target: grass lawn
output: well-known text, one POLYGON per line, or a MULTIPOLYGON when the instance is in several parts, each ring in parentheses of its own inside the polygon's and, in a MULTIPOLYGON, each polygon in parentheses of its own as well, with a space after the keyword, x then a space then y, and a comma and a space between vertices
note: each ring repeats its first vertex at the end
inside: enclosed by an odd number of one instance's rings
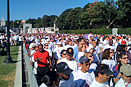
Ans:
MULTIPOLYGON (((5 64, 4 62, 6 55, 2 56, 0 56, 0 87, 14 87, 15 76, 16 68, 16 63, 5 64)), ((10 49, 11 52, 10 53, 13 61, 17 61, 18 52, 19 46, 11 46, 10 49)))

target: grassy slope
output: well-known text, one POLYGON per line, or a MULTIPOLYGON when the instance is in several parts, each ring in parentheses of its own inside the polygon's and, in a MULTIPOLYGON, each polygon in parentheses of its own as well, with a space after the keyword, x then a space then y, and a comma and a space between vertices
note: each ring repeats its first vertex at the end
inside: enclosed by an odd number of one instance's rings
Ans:
MULTIPOLYGON (((0 87, 14 87, 15 74, 16 68, 16 63, 6 64, 4 62, 6 55, 4 56, 0 56, 0 87)), ((11 46, 10 50, 11 52, 11 56, 13 61, 17 61, 18 51, 18 46, 11 46)))

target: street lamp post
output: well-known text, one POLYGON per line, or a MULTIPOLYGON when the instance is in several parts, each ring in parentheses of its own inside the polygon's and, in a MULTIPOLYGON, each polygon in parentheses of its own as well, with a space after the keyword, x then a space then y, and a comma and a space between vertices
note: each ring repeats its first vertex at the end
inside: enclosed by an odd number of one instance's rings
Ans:
POLYGON ((12 58, 10 55, 10 31, 9 33, 10 27, 10 21, 9 8, 9 0, 7 0, 7 57, 5 59, 4 63, 13 63, 12 58))
POLYGON ((55 34, 56 24, 57 18, 55 18, 54 25, 54 32, 55 34))

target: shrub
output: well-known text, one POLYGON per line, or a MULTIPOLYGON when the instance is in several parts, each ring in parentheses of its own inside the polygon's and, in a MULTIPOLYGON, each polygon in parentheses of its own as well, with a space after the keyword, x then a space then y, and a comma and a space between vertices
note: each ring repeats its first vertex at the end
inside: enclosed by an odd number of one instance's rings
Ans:
MULTIPOLYGON (((102 28, 104 29, 85 29, 71 30, 60 30, 60 33, 65 33, 70 34, 68 33, 72 34, 74 33, 77 34, 86 34, 90 32, 91 30, 93 34, 112 34, 112 29, 108 29, 102 28)), ((131 28, 121 29, 123 28, 118 28, 118 34, 126 34, 131 35, 131 28)))

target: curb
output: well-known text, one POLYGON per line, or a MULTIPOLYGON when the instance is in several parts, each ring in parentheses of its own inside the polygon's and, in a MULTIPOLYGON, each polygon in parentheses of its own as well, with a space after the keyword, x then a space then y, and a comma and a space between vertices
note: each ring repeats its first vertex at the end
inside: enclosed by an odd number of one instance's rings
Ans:
POLYGON ((17 62, 18 60, 16 67, 16 71, 15 78, 14 87, 22 87, 22 57, 21 59, 22 55, 21 50, 21 46, 19 46, 18 55, 17 62))

